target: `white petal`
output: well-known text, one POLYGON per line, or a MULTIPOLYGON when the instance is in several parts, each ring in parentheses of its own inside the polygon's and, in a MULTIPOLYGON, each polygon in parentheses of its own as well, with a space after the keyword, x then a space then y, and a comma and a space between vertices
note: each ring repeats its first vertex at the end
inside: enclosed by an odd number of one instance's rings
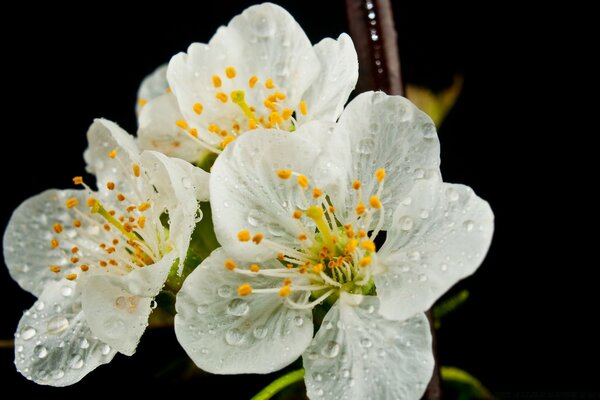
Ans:
POLYGON ((307 394, 310 399, 419 399, 424 392, 433 370, 434 362, 432 351, 432 341, 428 320, 422 313, 403 322, 387 320, 378 313, 379 302, 376 297, 366 295, 359 306, 346 304, 343 297, 330 309, 313 341, 303 356, 307 394))
MULTIPOLYGON (((182 170, 186 172, 190 178, 195 190, 196 195, 196 199, 200 202, 205 202, 209 200, 209 182, 210 174, 205 171, 201 168, 197 167, 190 163, 179 159, 171 159, 171 163, 172 162, 179 166, 182 170)), ((189 184, 185 181, 181 182, 185 187, 189 184)))
MULTIPOLYGON (((268 373, 281 369, 298 358, 310 342, 313 332, 312 315, 311 310, 295 310, 287 307, 284 300, 275 293, 266 294, 254 293, 244 297, 238 296, 236 288, 247 282, 255 289, 281 287, 281 279, 270 278, 262 276, 247 277, 225 269, 224 262, 228 257, 222 249, 217 249, 195 270, 189 275, 177 297, 176 307, 175 328, 178 340, 195 363, 201 368, 209 372, 222 374, 257 373, 268 373)), ((263 268, 276 267, 277 261, 264 263, 263 268)), ((238 264, 238 268, 247 268, 247 265, 238 264)))
POLYGON ((163 64, 145 78, 144 79, 141 84, 137 94, 136 113, 138 116, 142 106, 141 101, 146 103, 168 92, 168 84, 166 76, 167 68, 167 64, 163 64))
POLYGON ((444 184, 435 178, 418 182, 407 198, 412 200, 403 202, 395 211, 391 228, 388 232, 386 241, 379 252, 379 259, 388 271, 374 277, 378 294, 382 303, 381 313, 391 319, 404 319, 416 313, 427 310, 438 298, 458 281, 474 272, 480 265, 489 247, 493 231, 493 214, 488 203, 476 196, 470 188, 462 185, 444 184))
POLYGON ((200 145, 195 142, 191 135, 176 125, 176 121, 183 119, 176 99, 173 94, 165 94, 156 98, 145 105, 139 115, 138 141, 139 145, 142 149, 155 150, 170 156, 180 158, 192 162, 196 162, 201 158, 205 151, 200 145))
POLYGON ((86 277, 81 284, 81 300, 86 321, 96 336, 123 354, 130 355, 134 353, 140 339, 148 324, 148 318, 152 310, 151 303, 164 284, 176 254, 172 251, 158 263, 135 270, 123 276, 97 275, 86 277))
POLYGON ((83 243, 80 247, 85 248, 84 240, 73 227, 74 213, 69 212, 65 205, 67 199, 75 196, 84 207, 86 197, 84 191, 50 189, 26 200, 15 210, 9 222, 4 235, 3 244, 5 262, 12 278, 16 280, 22 288, 39 297, 48 282, 59 280, 71 272, 74 267, 69 260, 70 250, 74 243, 83 243), (65 229, 61 235, 54 234, 53 227, 54 223, 61 223, 65 229), (50 243, 53 238, 59 239, 59 245, 63 252, 52 248, 50 243), (62 271, 58 274, 50 271, 50 267, 55 265, 61 267, 62 271))
MULTIPOLYGON (((282 103, 293 108, 297 108, 303 93, 308 89, 319 73, 320 63, 305 33, 289 13, 277 5, 267 3, 250 7, 236 17, 225 27, 221 27, 207 45, 195 43, 190 46, 187 53, 180 53, 171 59, 167 74, 170 85, 178 100, 182 114, 191 125, 199 129, 199 135, 204 133, 209 123, 224 124, 229 125, 234 117, 240 115, 240 109, 229 101, 226 105, 215 98, 215 90, 211 82, 212 76, 216 74, 224 78, 221 90, 228 94, 233 90, 245 90, 248 104, 261 108, 264 100, 268 94, 263 84, 268 78, 272 78, 277 88, 286 93, 287 99, 282 103), (229 66, 236 68, 238 77, 230 83, 224 76, 225 68, 229 66), (251 91, 248 86, 248 78, 254 75, 258 77, 260 83, 251 91), (193 106, 197 101, 204 105, 204 110, 200 116, 193 112, 193 106)), ((221 139, 214 137, 205 139, 217 144, 221 139)))
POLYGON ((39 384, 58 386, 65 386, 73 384, 100 365, 110 362, 117 352, 93 335, 83 316, 75 282, 63 281, 49 283, 40 297, 30 309, 25 312, 19 323, 15 337, 15 363, 17 368, 23 375, 39 384))
POLYGON ((169 218, 169 239, 175 246, 179 259, 180 267, 182 267, 188 249, 190 238, 196 224, 196 217, 197 205, 194 183, 194 177, 189 175, 186 171, 179 167, 179 163, 174 159, 169 158, 159 152, 145 151, 141 158, 143 166, 150 171, 149 178, 157 193, 155 201, 165 207, 169 218))
POLYGON ((248 229, 253 234, 261 232, 266 239, 272 239, 284 245, 300 245, 297 236, 301 231, 296 220, 292 216, 294 210, 307 208, 303 192, 294 176, 285 181, 277 177, 277 170, 290 169, 301 174, 308 174, 322 148, 321 140, 326 137, 328 126, 318 122, 313 122, 301 126, 293 135, 284 131, 266 130, 257 130, 249 132, 230 144, 217 159, 211 171, 210 190, 212 213, 217 237, 222 246, 235 257, 249 261, 259 261, 274 258, 278 251, 250 242, 238 242, 237 233, 243 229, 248 229))
POLYGON ((321 70, 317 79, 302 97, 306 101, 309 112, 306 116, 298 114, 298 120, 302 122, 309 119, 335 122, 341 114, 344 106, 358 79, 358 61, 356 51, 350 37, 344 33, 336 40, 327 37, 313 47, 321 63, 321 70))
POLYGON ((99 192, 103 192, 107 195, 114 196, 114 194, 106 190, 106 183, 110 181, 114 182, 119 191, 127 197, 135 196, 131 182, 132 172, 131 168, 134 163, 139 163, 139 157, 140 151, 135 143, 134 138, 116 124, 110 121, 102 119, 96 119, 89 129, 87 135, 89 145, 84 154, 84 157, 87 164, 86 168, 88 172, 96 175, 99 192), (116 155, 115 159, 111 159, 108 154, 114 150, 116 151, 116 155))
MULTIPOLYGON (((365 202, 377 192, 378 184, 374 176, 376 169, 385 168, 386 172, 383 192, 380 198, 386 213, 384 230, 388 229, 393 211, 419 179, 436 174, 439 168, 439 143, 433 122, 427 115, 418 109, 408 100, 399 96, 388 96, 381 92, 367 92, 358 96, 349 103, 342 115, 332 137, 332 143, 327 147, 328 153, 320 159, 321 163, 317 168, 322 168, 322 163, 330 163, 330 168, 341 168, 348 174, 342 179, 329 179, 334 204, 344 222, 351 220, 358 200, 356 192, 350 189, 352 182, 357 179, 362 182, 362 195, 365 202)), ((375 217, 373 224, 378 221, 375 217)))

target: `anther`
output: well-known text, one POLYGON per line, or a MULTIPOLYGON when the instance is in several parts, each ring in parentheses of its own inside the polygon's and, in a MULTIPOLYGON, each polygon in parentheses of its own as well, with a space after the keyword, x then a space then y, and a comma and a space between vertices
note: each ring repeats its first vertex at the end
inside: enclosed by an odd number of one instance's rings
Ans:
POLYGON ((225 73, 227 77, 227 78, 232 79, 236 76, 236 71, 234 67, 230 66, 225 69, 225 73))
POLYGON ((376 195, 374 195, 370 197, 369 203, 371 207, 377 209, 381 208, 382 205, 380 200, 378 196, 376 195))
POLYGON ((253 236, 252 240, 256 245, 260 244, 264 237, 264 236, 262 233, 258 233, 253 236))
POLYGON ((227 259, 224 264, 225 268, 230 271, 232 271, 236 268, 236 264, 233 260, 229 259, 227 259))
POLYGON ((203 105, 200 103, 198 102, 193 105, 193 110, 197 115, 201 115, 203 111, 203 105))
POLYGON ((288 179, 291 177, 292 173, 292 171, 288 169, 284 169, 286 170, 278 170, 277 172, 277 176, 282 179, 288 179))
POLYGON ((76 279, 77 278, 77 274, 73 273, 70 274, 69 274, 65 277, 67 280, 71 280, 71 281, 76 279))
POLYGON ((221 78, 217 75, 213 75, 212 78, 212 82, 214 87, 217 88, 221 87, 222 83, 221 78))
POLYGON ((53 226, 53 231, 58 234, 60 234, 63 230, 63 226, 59 223, 55 223, 53 226))
POLYGON ((132 169, 133 173, 135 177, 139 177, 141 173, 140 168, 141 167, 137 164, 133 164, 132 169))
POLYGON ((255 273, 260 271, 260 268, 258 264, 252 264, 250 267, 250 271, 255 273))
POLYGON ((299 175, 298 178, 298 183, 303 189, 307 189, 309 184, 309 182, 308 178, 304 175, 299 175))
POLYGON ((250 295, 252 292, 252 287, 250 284, 247 283, 240 285, 237 290, 240 297, 241 295, 242 297, 250 295))
POLYGON ((238 240, 242 242, 246 242, 250 241, 251 237, 250 233, 249 231, 244 229, 239 231, 237 237, 238 235, 238 240))
POLYGON ((378 182, 381 183, 384 179, 386 174, 385 169, 381 168, 383 169, 379 169, 375 172, 375 176, 378 182))
POLYGON ((77 176, 73 177, 73 182, 75 185, 79 185, 83 184, 83 178, 80 176, 77 176))
POLYGON ((275 86, 272 79, 270 78, 268 78, 265 83, 265 87, 268 89, 273 89, 275 86))
POLYGON ((75 198, 70 198, 64 202, 67 208, 72 208, 76 207, 79 203, 79 201, 75 198))
POLYGON ((175 122, 178 127, 184 130, 187 130, 189 126, 188 127, 188 123, 184 120, 178 119, 180 120, 176 120, 176 122, 175 122))
POLYGON ((252 76, 249 80, 249 86, 250 88, 254 88, 254 87, 258 81, 258 77, 256 76, 252 76))
POLYGON ((303 99, 300 103, 300 110, 302 114, 303 115, 307 115, 308 113, 307 105, 305 101, 303 99))

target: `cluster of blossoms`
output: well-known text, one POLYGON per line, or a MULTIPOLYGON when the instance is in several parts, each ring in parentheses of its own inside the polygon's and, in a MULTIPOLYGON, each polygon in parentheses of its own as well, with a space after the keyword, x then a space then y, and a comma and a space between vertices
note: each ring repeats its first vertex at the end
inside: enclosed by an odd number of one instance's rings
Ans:
POLYGON ((483 260, 493 233, 492 209, 466 186, 444 183, 440 174, 439 143, 433 121, 405 98, 372 91, 358 95, 344 107, 358 78, 357 54, 347 34, 312 45, 295 20, 284 9, 269 3, 251 7, 218 31, 208 44, 195 43, 145 80, 139 90, 137 139, 108 120, 96 120, 88 130, 87 171, 96 176, 97 191, 76 176, 73 180, 80 190, 48 190, 25 201, 14 213, 4 235, 4 256, 12 278, 39 299, 22 317, 15 336, 15 363, 21 374, 38 383, 59 386, 72 385, 101 364, 109 362, 117 352, 133 355, 161 291, 176 293, 175 332, 180 343, 199 368, 216 374, 271 373, 302 357, 309 399, 417 399, 422 395, 433 371, 430 327, 424 312, 457 281, 473 273, 483 260), (220 245, 198 265, 183 268, 191 250, 192 233, 202 218, 198 202, 210 201, 214 231, 220 245), (172 277, 183 280, 183 285, 171 285, 172 277))

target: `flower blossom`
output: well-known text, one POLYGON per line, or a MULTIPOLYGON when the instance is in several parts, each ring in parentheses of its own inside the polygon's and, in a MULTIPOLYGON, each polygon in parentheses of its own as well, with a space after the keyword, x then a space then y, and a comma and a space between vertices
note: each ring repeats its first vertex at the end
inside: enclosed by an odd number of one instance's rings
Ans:
POLYGON ((117 352, 132 356, 148 322, 148 318, 155 305, 154 298, 162 288, 172 268, 176 271, 184 260, 195 223, 197 205, 195 187, 204 178, 191 175, 186 162, 169 158, 159 153, 148 151, 140 153, 131 136, 109 120, 95 120, 88 132, 89 147, 86 153, 87 169, 97 176, 97 191, 90 188, 79 175, 72 180, 83 190, 47 190, 23 202, 12 215, 4 236, 4 257, 10 273, 20 286, 37 297, 37 301, 21 318, 15 336, 15 365, 25 377, 38 383, 59 386, 72 385, 98 366, 110 361, 117 352))
POLYGON ((222 248, 217 250, 189 276, 177 298, 176 333, 181 344, 199 367, 213 373, 267 373, 283 368, 302 354, 308 395, 311 399, 420 398, 433 371, 430 327, 424 313, 451 285, 474 272, 485 256, 493 231, 493 215, 489 206, 466 186, 444 183, 439 172, 439 143, 434 125, 428 116, 402 97, 370 92, 360 95, 347 106, 337 125, 314 122, 301 125, 293 135, 274 130, 256 130, 235 141, 219 156, 211 172, 210 195, 216 233, 222 248), (314 338, 312 309, 320 304, 329 308, 314 338))
POLYGON ((261 128, 276 128, 291 131, 309 120, 336 121, 358 79, 358 66, 357 55, 350 37, 344 33, 336 40, 327 38, 312 46, 304 31, 287 11, 277 5, 266 3, 251 7, 232 19, 227 26, 219 28, 208 44, 193 43, 186 53, 179 53, 172 58, 167 68, 161 67, 144 81, 138 94, 139 128, 138 134, 141 146, 192 162, 198 162, 211 153, 220 153, 225 146, 246 131, 261 128))

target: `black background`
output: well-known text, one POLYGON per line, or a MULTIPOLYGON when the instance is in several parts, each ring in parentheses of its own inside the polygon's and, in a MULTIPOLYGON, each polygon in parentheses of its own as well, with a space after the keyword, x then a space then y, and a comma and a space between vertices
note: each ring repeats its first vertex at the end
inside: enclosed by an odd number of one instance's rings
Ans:
MULTIPOLYGON (((558 391, 597 391, 597 331, 593 326, 597 310, 595 270, 599 264, 591 255, 597 234, 585 233, 578 225, 582 222, 593 229, 594 199, 587 191, 595 182, 582 176, 595 170, 593 159, 583 153, 593 129, 581 130, 569 122, 587 116, 582 112, 567 111, 567 104, 576 100, 566 95, 570 77, 550 71, 569 55, 551 42, 561 36, 559 27, 546 34, 517 10, 468 8, 459 6, 409 5, 394 2, 404 80, 438 89, 448 85, 456 72, 465 75, 464 91, 439 132, 442 145, 442 171, 446 181, 467 184, 492 205, 496 218, 496 232, 488 257, 476 275, 459 285, 472 291, 468 303, 444 321, 438 338, 441 363, 467 369, 497 394, 537 393, 542 398, 558 391)), ((70 187, 72 176, 83 173, 82 152, 86 145, 85 133, 94 117, 106 117, 135 133, 134 105, 137 88, 143 77, 193 41, 207 42, 216 29, 252 2, 222 1, 218 5, 182 4, 172 1, 157 9, 142 5, 134 13, 118 7, 25 9, 2 18, 17 18, 19 28, 2 31, 4 105, 1 137, 3 190, 0 225, 5 225, 13 209, 23 200, 49 187, 70 187)), ((194 389, 198 398, 212 398, 206 394, 216 390, 225 398, 247 398, 271 380, 271 376, 200 377, 184 382, 152 378, 176 356, 183 354, 170 330, 147 332, 134 357, 117 356, 111 364, 97 369, 76 386, 64 389, 42 388, 28 382, 14 370, 12 350, 0 349, 0 368, 3 388, 14 387, 22 391, 69 395, 112 391, 123 383, 141 393, 162 389, 175 390, 194 389)), ((331 1, 275 1, 285 6, 305 29, 312 42, 347 31, 343 0, 331 1)), ((0 269, 0 339, 11 338, 22 312, 34 301, 0 269)))

